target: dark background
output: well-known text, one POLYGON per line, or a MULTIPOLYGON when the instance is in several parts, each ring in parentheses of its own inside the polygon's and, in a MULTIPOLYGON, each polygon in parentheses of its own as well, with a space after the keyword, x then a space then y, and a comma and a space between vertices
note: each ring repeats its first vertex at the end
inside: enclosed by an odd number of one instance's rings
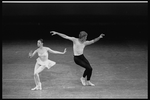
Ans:
POLYGON ((36 40, 40 38, 47 40, 54 39, 61 40, 63 39, 58 36, 54 36, 52 37, 49 32, 53 30, 72 36, 78 37, 79 32, 83 30, 87 32, 89 40, 97 37, 102 33, 106 34, 105 35, 105 39, 104 37, 103 41, 108 42, 115 42, 117 43, 129 41, 137 41, 146 43, 148 39, 148 4, 146 3, 115 3, 110 4, 106 3, 99 3, 91 4, 93 3, 77 4, 74 3, 70 4, 30 4, 26 3, 28 4, 2 4, 2 39, 3 41, 22 40, 36 40))

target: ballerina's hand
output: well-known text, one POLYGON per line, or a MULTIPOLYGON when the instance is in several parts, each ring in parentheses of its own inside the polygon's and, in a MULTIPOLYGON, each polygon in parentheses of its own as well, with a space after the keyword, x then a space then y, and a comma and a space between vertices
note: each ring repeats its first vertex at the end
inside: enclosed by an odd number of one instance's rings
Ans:
POLYGON ((67 53, 66 52, 66 49, 65 47, 63 54, 67 53))
POLYGON ((29 56, 31 59, 32 55, 32 51, 29 52, 29 56))

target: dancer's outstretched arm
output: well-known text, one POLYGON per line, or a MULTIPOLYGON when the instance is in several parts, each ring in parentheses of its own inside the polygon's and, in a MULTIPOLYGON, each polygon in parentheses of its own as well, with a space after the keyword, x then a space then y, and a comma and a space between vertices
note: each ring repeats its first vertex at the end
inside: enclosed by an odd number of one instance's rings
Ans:
POLYGON ((73 41, 74 41, 75 37, 71 37, 61 33, 53 31, 49 32, 53 34, 51 35, 56 35, 56 34, 62 37, 63 38, 73 41))
POLYGON ((66 52, 66 47, 63 52, 56 51, 49 48, 47 48, 50 53, 61 54, 65 54, 66 52))
POLYGON ((32 51, 29 52, 29 57, 32 58, 37 52, 37 48, 32 54, 32 51))
POLYGON ((85 45, 89 45, 95 43, 96 42, 101 38, 103 38, 104 34, 101 34, 100 36, 92 40, 88 41, 85 42, 85 45))

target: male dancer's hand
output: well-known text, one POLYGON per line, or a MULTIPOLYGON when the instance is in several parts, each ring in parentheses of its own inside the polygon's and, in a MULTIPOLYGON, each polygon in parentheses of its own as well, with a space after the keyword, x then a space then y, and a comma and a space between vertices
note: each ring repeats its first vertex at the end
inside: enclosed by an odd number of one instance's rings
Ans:
POLYGON ((53 34, 51 35, 56 35, 58 33, 54 31, 51 31, 49 32, 53 34))
POLYGON ((103 38, 104 35, 105 37, 105 34, 102 34, 98 37, 103 38))

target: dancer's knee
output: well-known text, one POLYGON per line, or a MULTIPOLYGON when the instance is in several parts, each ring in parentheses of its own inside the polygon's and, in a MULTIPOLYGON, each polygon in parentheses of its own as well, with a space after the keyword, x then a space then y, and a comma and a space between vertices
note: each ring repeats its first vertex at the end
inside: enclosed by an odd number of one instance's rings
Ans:
POLYGON ((46 66, 40 66, 39 68, 34 71, 34 75, 37 74, 38 74, 43 71, 46 66))
POLYGON ((36 72, 35 71, 34 76, 37 76, 39 74, 36 72))
POLYGON ((92 71, 94 69, 92 67, 88 67, 87 70, 92 71))
POLYGON ((34 76, 38 76, 39 74, 39 72, 35 71, 34 74, 34 76))

